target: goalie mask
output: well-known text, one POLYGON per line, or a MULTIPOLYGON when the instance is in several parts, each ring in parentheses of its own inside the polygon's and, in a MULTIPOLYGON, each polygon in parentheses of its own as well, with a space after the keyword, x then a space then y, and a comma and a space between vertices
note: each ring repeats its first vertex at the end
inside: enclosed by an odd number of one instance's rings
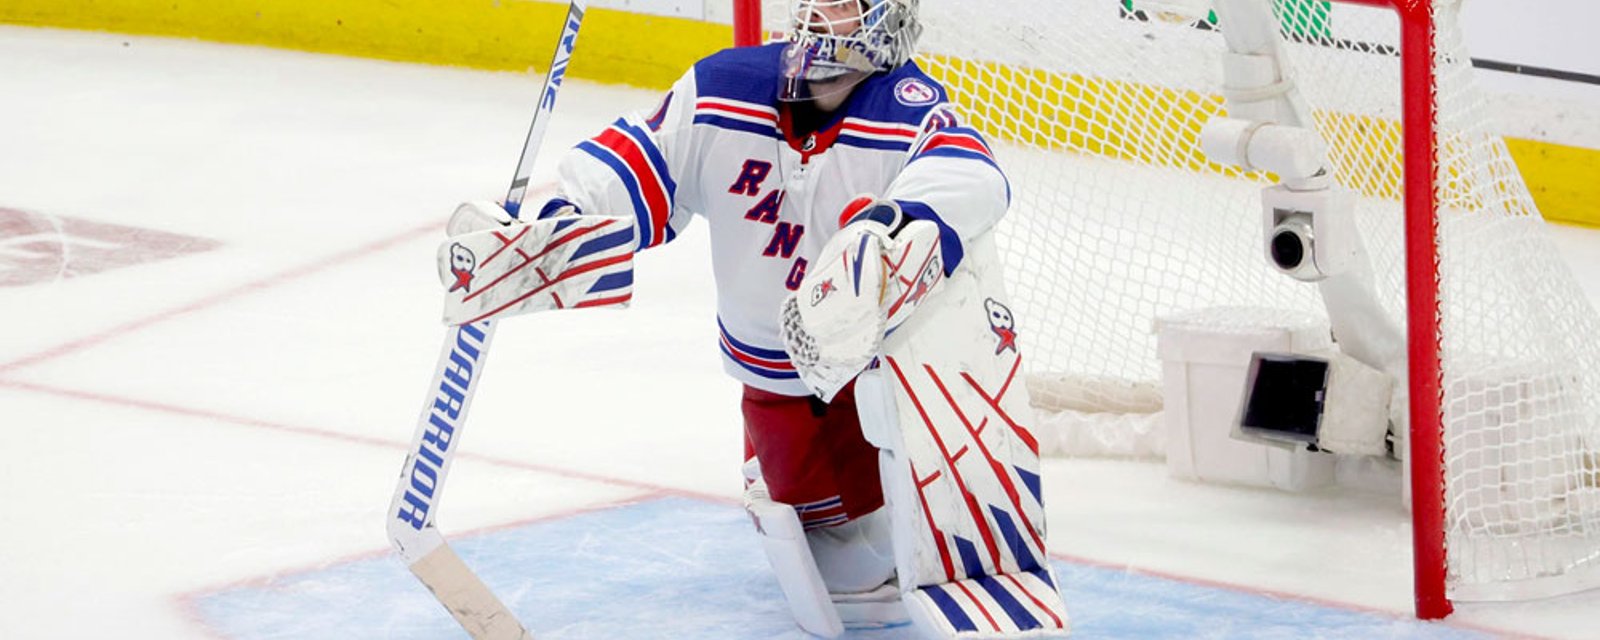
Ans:
POLYGON ((794 3, 789 22, 789 43, 783 54, 780 98, 785 101, 803 101, 836 94, 847 90, 875 72, 892 70, 904 64, 912 57, 921 26, 917 19, 918 0, 799 0, 794 3))

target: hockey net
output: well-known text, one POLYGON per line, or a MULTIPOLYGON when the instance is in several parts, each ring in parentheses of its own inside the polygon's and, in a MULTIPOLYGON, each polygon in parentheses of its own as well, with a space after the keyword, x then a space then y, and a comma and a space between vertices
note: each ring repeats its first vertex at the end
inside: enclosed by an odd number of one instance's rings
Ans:
MULTIPOLYGON (((1420 528, 1439 529, 1443 549, 1417 549, 1419 571, 1442 571, 1449 599, 1519 599, 1600 587, 1600 359, 1596 315, 1558 254, 1474 83, 1453 0, 1411 2, 1399 12, 1381 0, 1273 0, 1292 78, 1310 104, 1339 182, 1359 195, 1356 212, 1385 309, 1399 323, 1428 323, 1436 330, 1438 370, 1411 382, 1411 398, 1439 398, 1437 417, 1418 425, 1443 437, 1417 440, 1412 469, 1444 494, 1417 492, 1416 503, 1420 528), (1436 179, 1405 181, 1404 95, 1426 98, 1432 92, 1436 179), (1404 198, 1407 188, 1433 190, 1437 242, 1413 249, 1413 281, 1438 283, 1436 311, 1408 312, 1406 223, 1431 227, 1404 198), (1406 25, 1433 36, 1432 80, 1402 82, 1406 25)), ((998 231, 1018 317, 1025 318, 1031 391, 1043 423, 1058 424, 1058 446, 1083 437, 1082 424, 1099 425, 1103 439, 1147 428, 1162 403, 1153 321, 1163 314, 1224 306, 1284 309, 1325 316, 1316 288, 1276 273, 1263 257, 1259 191, 1271 178, 1208 162, 1198 148, 1200 126, 1223 110, 1221 54, 1226 50, 1214 16, 1178 16, 1129 0, 922 0, 921 65, 945 85, 968 119, 994 142, 1013 186, 1013 208, 998 231)), ((766 0, 762 25, 781 32, 789 2, 766 0)), ((1111 444, 1112 450, 1151 453, 1137 443, 1111 444)))

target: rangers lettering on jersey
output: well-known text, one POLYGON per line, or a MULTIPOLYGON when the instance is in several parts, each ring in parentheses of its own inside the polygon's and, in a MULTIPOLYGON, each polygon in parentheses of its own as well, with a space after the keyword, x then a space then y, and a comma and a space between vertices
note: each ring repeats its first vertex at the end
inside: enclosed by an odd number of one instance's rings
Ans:
POLYGON ((395 517, 420 531, 428 522, 444 457, 452 442, 464 401, 467 396, 480 355, 485 333, 481 324, 461 324, 456 330, 456 342, 450 354, 450 366, 444 372, 429 414, 430 430, 424 435, 421 445, 410 458, 410 488, 403 497, 405 503, 395 517))
POLYGON ((785 191, 781 190, 775 190, 768 194, 745 214, 745 219, 771 224, 777 222, 784 198, 785 191))
POLYGON ((818 130, 799 130, 793 105, 778 101, 783 43, 728 49, 700 61, 674 85, 662 103, 622 119, 566 157, 560 168, 560 195, 587 213, 635 216, 642 250, 672 240, 697 216, 709 227, 711 262, 716 283, 720 346, 725 370, 740 382, 772 393, 809 395, 783 348, 777 312, 788 292, 799 289, 807 269, 841 225, 839 218, 849 202, 862 195, 895 202, 908 218, 930 221, 939 228, 940 263, 947 274, 961 264, 964 242, 990 230, 1003 215, 1009 200, 1008 184, 981 133, 962 123, 944 90, 914 63, 861 80, 839 111, 813 120, 818 130))
POLYGON ((760 187, 772 170, 772 163, 752 159, 746 160, 738 177, 729 189, 729 193, 754 196, 760 194, 760 187))
POLYGON ((781 257, 786 259, 793 256, 805 231, 805 226, 786 222, 779 222, 775 228, 772 239, 768 245, 763 251, 763 255, 769 257, 781 257))

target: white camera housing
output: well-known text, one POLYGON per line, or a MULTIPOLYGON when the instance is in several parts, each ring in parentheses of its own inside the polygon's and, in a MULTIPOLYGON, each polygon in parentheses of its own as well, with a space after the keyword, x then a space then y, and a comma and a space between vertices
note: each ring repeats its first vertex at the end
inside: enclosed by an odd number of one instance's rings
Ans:
POLYGON ((1201 133, 1201 149, 1208 159, 1221 164, 1237 166, 1248 171, 1266 171, 1277 174, 1284 182, 1292 184, 1315 178, 1323 171, 1327 147, 1318 133, 1310 129, 1217 116, 1210 119, 1203 125, 1201 133))
POLYGON ((1279 271, 1302 281, 1313 282, 1346 272, 1355 265, 1360 246, 1360 240, 1353 219, 1353 200, 1349 191, 1337 187, 1308 191, 1294 191, 1281 184, 1263 190, 1262 198, 1264 219, 1266 257, 1279 271))

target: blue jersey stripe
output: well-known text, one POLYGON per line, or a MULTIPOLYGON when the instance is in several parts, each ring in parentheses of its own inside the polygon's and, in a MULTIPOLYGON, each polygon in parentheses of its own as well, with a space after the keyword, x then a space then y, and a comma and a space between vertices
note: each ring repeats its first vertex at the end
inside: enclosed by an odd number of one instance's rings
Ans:
POLYGON ((727 358, 741 367, 755 374, 769 379, 780 380, 796 379, 800 376, 795 371, 776 371, 741 361, 729 350, 727 344, 719 342, 719 347, 727 358))
POLYGON ((630 168, 610 151, 592 141, 587 140, 578 144, 577 148, 598 159, 612 169, 615 174, 621 179, 633 205, 635 216, 638 222, 636 226, 640 234, 639 247, 652 247, 652 229, 648 209, 643 201, 639 183, 630 168))
POLYGON ((835 140, 835 144, 859 148, 905 152, 911 149, 912 145, 910 141, 891 141, 853 136, 842 132, 835 140))
POLYGON ((719 317, 717 321, 721 334, 728 342, 741 351, 762 359, 788 361, 790 358, 787 352, 781 350, 765 349, 749 345, 738 340, 731 335, 719 317))
POLYGON ((644 152, 646 157, 664 185, 669 204, 675 199, 676 184, 668 170, 668 166, 664 157, 654 141, 646 132, 622 119, 618 119, 613 125, 632 138, 644 152))
POLYGON ((669 91, 663 100, 656 113, 645 121, 652 131, 659 131, 664 121, 665 117, 672 102, 675 92, 669 91))
POLYGON ((703 124, 719 128, 744 132, 780 140, 782 137, 774 124, 764 123, 759 124, 740 119, 706 114, 697 114, 694 119, 694 124, 703 124))

